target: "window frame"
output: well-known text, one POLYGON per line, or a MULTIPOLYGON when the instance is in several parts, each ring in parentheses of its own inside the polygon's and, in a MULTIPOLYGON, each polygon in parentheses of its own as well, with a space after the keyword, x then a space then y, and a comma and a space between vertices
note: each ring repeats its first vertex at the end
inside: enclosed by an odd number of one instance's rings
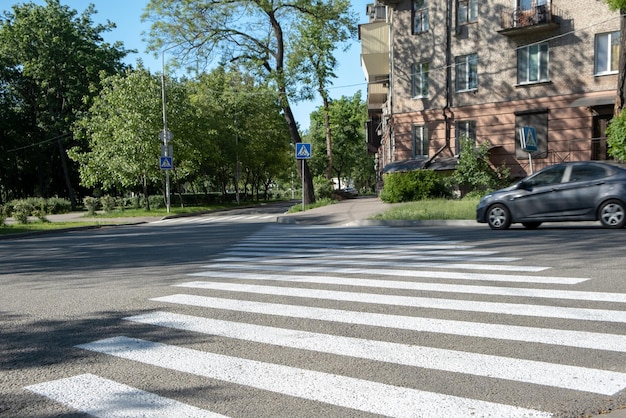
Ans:
POLYGON ((429 29, 429 19, 428 0, 412 0, 412 22, 411 26, 413 34, 418 34, 427 32, 429 29))
POLYGON ((524 85, 548 82, 550 81, 549 62, 549 42, 544 42, 540 43, 535 43, 517 48, 517 81, 518 85, 524 85), (536 79, 532 79, 534 67, 536 67, 536 79))
POLYGON ((603 75, 618 74, 619 70, 619 62, 621 34, 620 31, 613 31, 609 32, 599 33, 595 35, 594 44, 594 75, 599 76, 603 75), (606 48, 606 58, 603 64, 604 68, 600 70, 599 67, 599 57, 600 53, 599 46, 599 41, 603 38, 607 39, 603 46, 606 48), (617 50, 613 51, 612 49, 615 39, 617 40, 617 50), (613 70, 613 64, 615 64, 615 69, 613 70), (618 62, 614 62, 616 58, 618 62))
POLYGON ((455 92, 459 93, 463 92, 476 91, 478 88, 478 55, 475 53, 455 57, 455 92))
POLYGON ((428 60, 423 62, 415 63, 411 65, 411 98, 424 98, 429 97, 429 64, 428 60))
POLYGON ((457 26, 461 26, 470 24, 478 21, 478 0, 457 0, 456 4, 457 18, 457 26))
POLYGON ((428 157, 429 153, 429 145, 428 130, 428 126, 424 124, 413 124, 411 133, 412 137, 412 154, 413 158, 420 157, 428 157), (419 138, 417 137, 419 132, 419 138))
POLYGON ((455 150, 457 155, 459 155, 462 149, 461 143, 461 139, 463 136, 468 137, 474 140, 474 145, 476 142, 476 131, 477 125, 476 120, 460 120, 455 122, 455 150))

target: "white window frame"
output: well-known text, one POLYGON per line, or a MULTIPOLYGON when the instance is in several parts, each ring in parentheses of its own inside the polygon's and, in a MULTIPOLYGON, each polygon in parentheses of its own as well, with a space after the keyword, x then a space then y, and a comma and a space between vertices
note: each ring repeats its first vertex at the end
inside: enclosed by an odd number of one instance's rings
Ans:
POLYGON ((596 34, 595 39, 594 62, 594 75, 618 74, 619 70, 620 31, 615 31, 600 34, 596 34))
POLYGON ((412 64, 411 67, 411 94, 413 98, 424 98, 429 96, 429 62, 420 62, 422 63, 412 64))
POLYGON ((427 32, 429 29, 429 21, 428 0, 412 0, 413 13, 412 14, 413 19, 412 22, 412 28, 413 34, 417 34, 427 32))
POLYGON ((457 0, 457 25, 462 26, 471 23, 477 22, 478 18, 478 0, 457 0))
POLYGON ((429 148, 428 129, 427 125, 412 125, 412 153, 413 157, 428 157, 429 153, 429 148))
POLYGON ((519 85, 539 83, 550 81, 549 72, 549 44, 545 42, 532 44, 523 47, 519 47, 517 51, 517 77, 519 85))
POLYGON ((478 87, 478 58, 477 54, 468 54, 470 55, 456 56, 455 61, 456 75, 455 79, 456 83, 456 92, 476 91, 478 87))

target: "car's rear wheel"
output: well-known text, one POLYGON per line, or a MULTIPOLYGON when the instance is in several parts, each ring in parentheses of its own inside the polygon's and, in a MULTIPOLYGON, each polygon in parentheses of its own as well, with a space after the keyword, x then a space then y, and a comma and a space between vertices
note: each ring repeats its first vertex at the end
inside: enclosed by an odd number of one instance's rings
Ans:
POLYGON ((497 230, 501 230, 508 229, 511 224, 511 218, 509 210, 503 205, 498 203, 493 205, 488 209, 487 214, 487 222, 491 229, 497 230))
POLYGON ((543 222, 522 222, 522 224, 525 228, 530 229, 535 229, 539 227, 542 223, 543 222))
POLYGON ((626 221, 626 207, 624 203, 618 200, 610 200, 604 203, 603 203, 599 210, 599 218, 601 223, 603 227, 616 229, 625 227, 626 221))

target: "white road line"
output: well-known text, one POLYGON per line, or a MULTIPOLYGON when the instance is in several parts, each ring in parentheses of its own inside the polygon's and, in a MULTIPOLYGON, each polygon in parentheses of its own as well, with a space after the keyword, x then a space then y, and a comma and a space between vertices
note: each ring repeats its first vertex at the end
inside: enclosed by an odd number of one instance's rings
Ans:
POLYGON ((323 248, 311 249, 304 252, 300 252, 294 251, 294 246, 274 247, 269 248, 265 246, 262 248, 240 249, 235 245, 233 250, 223 252, 223 254, 231 256, 250 256, 255 257, 272 256, 276 257, 278 251, 282 257, 359 257, 365 260, 375 258, 389 258, 389 254, 393 254, 394 259, 402 258, 427 257, 432 255, 437 256, 489 256, 499 253, 495 251, 469 250, 431 250, 407 251, 394 248, 389 248, 385 251, 376 251, 376 253, 364 253, 362 249, 336 249, 332 251, 323 248))
POLYGON ((107 418, 141 418, 145 417, 158 418, 184 417, 195 418, 217 418, 226 416, 208 411, 154 394, 90 374, 84 374, 63 379, 27 386, 25 389, 46 397, 82 412, 93 416, 107 418))
POLYGON ((354 252, 361 254, 374 252, 387 252, 391 253, 417 251, 421 252, 431 250, 461 250, 474 248, 473 246, 452 244, 444 244, 440 241, 436 244, 428 244, 400 245, 396 242, 384 243, 379 239, 376 244, 346 245, 325 242, 312 243, 310 244, 283 240, 283 242, 288 242, 288 244, 277 244, 276 239, 264 242, 239 243, 231 248, 242 250, 257 250, 262 247, 263 250, 276 252, 289 251, 312 252, 328 252, 331 247, 333 251, 354 252))
MULTIPOLYGON (((300 261, 301 264, 303 259, 316 258, 323 259, 325 263, 331 260, 335 263, 345 265, 355 264, 362 265, 365 261, 368 265, 379 266, 395 266, 400 265, 410 267, 414 264, 410 261, 423 261, 429 263, 447 261, 465 261, 485 263, 506 263, 518 261, 522 258, 516 257, 496 257, 468 255, 453 255, 419 254, 397 255, 393 256, 394 261, 374 261, 380 258, 389 259, 389 254, 363 254, 359 255, 349 254, 342 254, 340 250, 339 253, 335 252, 330 252, 314 254, 304 253, 299 254, 295 253, 287 254, 280 252, 280 263, 292 263, 300 261)), ((261 255, 258 253, 253 255, 248 253, 246 257, 228 257, 215 260, 218 262, 239 262, 244 259, 247 262, 253 261, 264 262, 276 262, 277 253, 268 253, 261 255)), ((311 262, 311 260, 307 260, 304 262, 311 262)))
MULTIPOLYGON (((581 283, 590 279, 586 278, 577 278, 544 276, 510 275, 479 273, 453 272, 421 270, 382 269, 360 268, 353 268, 330 266, 283 266, 240 264, 223 264, 218 263, 214 264, 204 265, 201 267, 217 271, 224 270, 256 270, 277 272, 284 273, 321 273, 344 274, 355 274, 393 276, 420 278, 428 278, 461 280, 484 281, 511 282, 557 284, 564 284, 571 285, 581 283)), ((433 265, 428 265, 430 269, 438 266, 433 265)))
POLYGON ((481 414, 500 417, 550 417, 549 413, 495 403, 428 392, 332 374, 238 358, 125 337, 115 337, 77 346, 84 349, 186 373, 257 388, 283 394, 368 412, 398 417, 414 417, 417 411, 427 417, 466 416, 481 414))
POLYGON ((508 325, 414 317, 322 308, 248 301, 179 294, 150 299, 154 301, 232 311, 344 323, 443 334, 547 344, 626 353, 626 335, 610 334, 508 325))
POLYGON ((517 288, 450 284, 368 279, 357 279, 335 276, 288 275, 248 273, 229 271, 207 271, 188 274, 188 276, 227 279, 270 281, 280 281, 366 287, 392 289, 472 294, 557 299, 622 303, 626 303, 626 294, 620 293, 593 292, 550 289, 517 288))
POLYGON ((626 387, 626 373, 599 370, 588 368, 474 353, 378 341, 248 324, 162 312, 153 313, 123 318, 130 321, 182 330, 286 347, 360 358, 422 368, 433 369, 515 381, 607 395, 612 395, 626 387))
POLYGON ((317 289, 289 288, 285 287, 215 282, 192 282, 174 285, 180 287, 269 295, 319 299, 363 303, 413 307, 420 308, 493 313, 511 315, 567 319, 576 320, 613 322, 626 323, 626 311, 562 307, 554 306, 475 301, 419 297, 336 291, 317 289))
MULTIPOLYGON (((485 264, 444 263, 427 262, 419 263, 412 263, 402 262, 402 267, 406 269, 434 268, 443 269, 481 270, 500 271, 516 271, 532 273, 549 269, 549 267, 525 266, 508 266, 485 264)), ((216 263, 248 263, 252 261, 259 263, 268 263, 270 264, 279 263, 287 268, 286 264, 302 264, 302 260, 295 260, 287 258, 279 258, 275 257, 270 260, 258 260, 245 257, 226 257, 215 260, 216 263)), ((368 261, 366 265, 376 267, 398 267, 399 263, 396 261, 368 261)), ((351 266, 352 265, 363 265, 363 260, 334 260, 335 264, 351 266)), ((370 271, 372 269, 363 269, 370 271)))

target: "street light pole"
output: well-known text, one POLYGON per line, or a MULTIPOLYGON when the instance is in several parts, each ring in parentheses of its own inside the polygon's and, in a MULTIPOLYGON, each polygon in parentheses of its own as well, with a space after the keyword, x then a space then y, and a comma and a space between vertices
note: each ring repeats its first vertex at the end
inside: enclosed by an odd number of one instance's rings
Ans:
MULTIPOLYGON (((162 71, 161 80, 162 100, 163 128, 162 135, 164 147, 163 148, 163 157, 174 157, 170 155, 169 140, 172 139, 172 135, 167 126, 167 112, 166 99, 165 76, 165 52, 177 46, 177 45, 162 50, 162 71)), ((165 169, 166 179, 166 201, 167 213, 170 213, 171 207, 170 179, 169 174, 169 169, 165 169)))

